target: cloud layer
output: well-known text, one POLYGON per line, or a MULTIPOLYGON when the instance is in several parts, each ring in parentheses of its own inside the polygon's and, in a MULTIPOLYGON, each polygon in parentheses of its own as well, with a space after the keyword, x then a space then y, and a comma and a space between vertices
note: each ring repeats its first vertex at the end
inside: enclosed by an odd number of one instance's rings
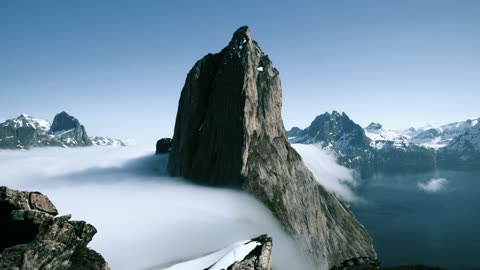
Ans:
POLYGON ((232 190, 202 187, 190 184, 182 179, 168 177, 164 175, 166 156, 155 156, 150 154, 151 150, 134 147, 113 148, 109 147, 90 147, 75 149, 50 148, 27 151, 0 151, 0 185, 22 190, 39 191, 49 196, 62 214, 73 213, 73 219, 88 221, 97 228, 98 232, 90 246, 103 254, 113 269, 158 269, 174 261, 189 259, 204 255, 222 248, 240 240, 248 239, 266 233, 272 236, 274 242, 273 261, 275 269, 308 269, 305 259, 301 256, 292 240, 286 235, 270 212, 259 202, 247 194, 232 190))
POLYGON ((448 180, 444 178, 433 178, 426 182, 425 183, 419 182, 417 183, 417 187, 422 190, 429 193, 438 192, 444 190, 448 182, 448 180))
POLYGON ((359 202, 363 200, 355 194, 353 190, 358 184, 353 175, 353 171, 343 166, 339 165, 336 161, 336 157, 331 153, 325 150, 321 149, 320 145, 314 144, 307 145, 305 144, 293 144, 293 146, 301 156, 305 164, 310 170, 319 184, 329 191, 334 193, 345 201, 352 202, 359 202))

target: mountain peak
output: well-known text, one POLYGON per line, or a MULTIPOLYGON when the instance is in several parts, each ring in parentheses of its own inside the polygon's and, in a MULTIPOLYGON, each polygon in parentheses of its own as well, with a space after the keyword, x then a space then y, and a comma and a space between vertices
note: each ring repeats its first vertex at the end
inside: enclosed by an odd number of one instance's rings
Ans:
POLYGON ((23 113, 17 118, 30 118, 30 116, 24 113, 23 113))
POLYGON ((243 26, 239 28, 234 32, 232 40, 244 39, 249 40, 251 39, 251 35, 248 26, 243 26))
POLYGON ((286 230, 315 264, 327 269, 342 262, 347 259, 360 256, 375 257, 375 253, 368 233, 334 195, 328 192, 316 182, 312 174, 303 163, 301 158, 288 142, 281 115, 282 93, 281 84, 278 72, 256 42, 252 40, 247 27, 242 27, 234 33, 232 41, 218 54, 209 54, 197 62, 188 74, 180 96, 174 134, 167 167, 170 175, 185 177, 195 182, 208 185, 238 187, 248 192, 265 204, 279 220, 286 230), (332 230, 324 226, 325 222, 336 229, 332 230))
POLYGON ((372 122, 365 128, 368 130, 379 130, 383 128, 383 127, 380 123, 376 122, 372 122))
POLYGON ((55 132, 73 129, 79 127, 80 127, 80 122, 74 117, 70 115, 64 111, 60 112, 62 113, 57 114, 54 118, 51 128, 51 132, 55 132))

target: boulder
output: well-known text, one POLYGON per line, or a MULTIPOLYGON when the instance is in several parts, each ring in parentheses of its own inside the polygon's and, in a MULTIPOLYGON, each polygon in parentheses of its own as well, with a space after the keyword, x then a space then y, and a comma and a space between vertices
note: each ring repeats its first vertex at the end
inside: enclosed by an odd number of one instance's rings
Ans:
POLYGON ((164 154, 169 152, 171 148, 172 144, 172 139, 168 138, 163 138, 159 140, 158 140, 156 144, 156 154, 164 154))
POLYGON ((20 269, 24 270, 53 269, 109 269, 108 265, 100 254, 96 253, 93 257, 92 251, 87 248, 87 244, 91 241, 97 231, 93 226, 83 221, 70 221, 71 215, 57 217, 58 211, 48 197, 38 192, 16 191, 3 186, 0 189, 0 269, 20 269), (88 265, 98 265, 98 268, 88 267, 88 265), (87 260, 91 264, 84 264, 87 260))

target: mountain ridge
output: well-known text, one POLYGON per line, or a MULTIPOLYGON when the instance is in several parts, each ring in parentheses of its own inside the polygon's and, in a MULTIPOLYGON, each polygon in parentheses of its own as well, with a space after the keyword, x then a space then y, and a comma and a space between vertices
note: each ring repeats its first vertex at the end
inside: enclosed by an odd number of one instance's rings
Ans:
POLYGON ((472 119, 443 125, 436 127, 410 128, 398 131, 387 129, 377 122, 372 122, 364 128, 353 122, 345 113, 327 112, 318 116, 313 120, 311 125, 303 130, 296 126, 287 132, 290 142, 306 144, 320 143, 324 149, 335 152, 340 163, 345 166, 359 170, 362 176, 368 176, 376 172, 421 171, 438 168, 479 168, 480 152, 480 136, 477 131, 480 127, 478 123, 480 119, 472 119), (339 134, 328 133, 325 139, 311 135, 322 131, 323 127, 332 125, 325 119, 329 117, 337 122, 333 125, 342 125, 347 121, 351 121, 350 125, 355 126, 356 133, 349 132, 343 129, 339 134), (354 141, 344 139, 354 137, 362 139, 365 135, 368 140, 354 141), (317 123, 319 119, 325 120, 317 123), (461 155, 464 151, 467 155, 461 155))
POLYGON ((35 118, 29 115, 23 113, 19 116, 15 118, 9 119, 0 124, 0 149, 27 149, 39 147, 49 147, 53 146, 60 147, 76 147, 96 145, 101 146, 105 146, 109 145, 116 146, 125 146, 126 144, 121 140, 98 136, 93 137, 89 137, 85 127, 75 117, 70 115, 64 111, 54 116, 52 124, 46 120, 35 118))

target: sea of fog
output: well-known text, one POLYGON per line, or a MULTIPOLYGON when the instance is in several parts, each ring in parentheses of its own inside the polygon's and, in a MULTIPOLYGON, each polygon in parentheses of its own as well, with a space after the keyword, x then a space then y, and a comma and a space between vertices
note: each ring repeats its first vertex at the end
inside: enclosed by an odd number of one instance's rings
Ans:
MULTIPOLYGON (((102 253, 114 270, 159 269, 174 262, 202 256, 238 241, 249 239, 266 233, 273 237, 273 263, 276 270, 297 269, 301 270, 309 268, 293 242, 283 231, 269 211, 259 202, 247 194, 232 190, 194 185, 183 179, 166 176, 165 170, 167 155, 154 156, 151 149, 139 146, 123 147, 45 148, 26 151, 0 150, 0 184, 19 190, 39 191, 49 196, 62 214, 72 213, 74 219, 87 221, 95 226, 99 231, 89 246, 102 253)), ((352 171, 337 164, 334 156, 314 145, 293 145, 315 176, 318 182, 351 205, 351 209, 371 234, 382 265, 418 264, 439 265, 453 269, 467 269, 479 267, 478 252, 480 248, 480 218, 478 208, 480 204, 480 173, 440 171, 430 173, 389 176, 379 176, 364 180, 355 179, 352 171)))
POLYGON ((274 238, 274 265, 276 269, 308 269, 304 259, 300 254, 291 239, 287 236, 267 209, 250 195, 236 191, 217 188, 210 188, 193 185, 182 179, 164 176, 167 156, 154 156, 151 148, 133 147, 93 147, 69 149, 57 148, 47 148, 24 151, 0 150, 0 184, 15 189, 41 192, 49 196, 61 214, 72 214, 74 220, 86 220, 97 228, 98 232, 89 246, 101 253, 114 270, 151 269, 160 269, 173 262, 203 256, 238 241, 248 239, 267 233, 274 238))

